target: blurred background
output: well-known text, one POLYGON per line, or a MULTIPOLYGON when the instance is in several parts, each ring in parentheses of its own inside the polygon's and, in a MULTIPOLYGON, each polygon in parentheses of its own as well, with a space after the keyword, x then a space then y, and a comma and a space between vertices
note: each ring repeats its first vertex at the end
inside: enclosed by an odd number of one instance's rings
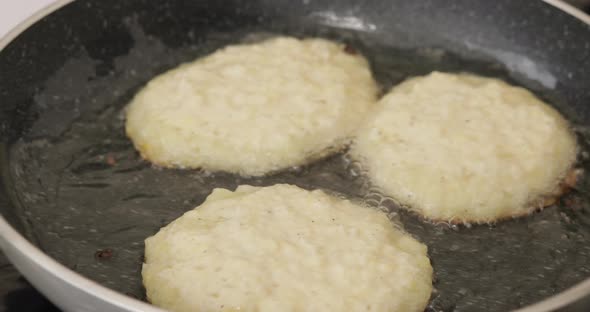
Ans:
POLYGON ((570 1, 565 1, 570 3, 573 5, 581 8, 586 10, 587 13, 590 8, 590 0, 568 0, 570 1))

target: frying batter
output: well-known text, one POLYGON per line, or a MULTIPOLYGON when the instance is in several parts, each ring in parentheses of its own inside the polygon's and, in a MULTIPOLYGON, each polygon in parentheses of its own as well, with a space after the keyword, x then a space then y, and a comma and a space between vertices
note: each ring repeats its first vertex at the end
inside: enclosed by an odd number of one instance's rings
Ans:
POLYGON ((299 39, 280 37, 259 43, 229 46, 210 55, 179 67, 157 77, 139 92, 128 107, 126 126, 127 133, 143 157, 156 164, 168 167, 199 167, 213 171, 227 171, 249 176, 257 176, 288 167, 300 165, 341 148, 348 140, 369 108, 376 102, 377 88, 364 57, 356 53, 347 53, 344 45, 321 39, 299 39))
POLYGON ((559 184, 571 168, 576 158, 576 141, 567 123, 558 112, 523 88, 511 86, 499 80, 464 74, 449 74, 435 72, 427 76, 410 79, 392 89, 380 102, 375 111, 359 132, 352 149, 353 156, 361 161, 366 172, 375 185, 399 202, 429 219, 454 222, 489 222, 504 218, 525 215, 543 206, 543 202, 559 192, 559 184))
POLYGON ((408 311, 423 311, 429 299, 432 288, 432 268, 427 257, 426 247, 396 228, 383 213, 327 194, 322 191, 307 191, 294 186, 281 184, 268 187, 239 186, 235 192, 223 189, 215 189, 203 204, 163 228, 154 236, 146 239, 145 262, 142 273, 148 299, 155 305, 174 311, 408 311))

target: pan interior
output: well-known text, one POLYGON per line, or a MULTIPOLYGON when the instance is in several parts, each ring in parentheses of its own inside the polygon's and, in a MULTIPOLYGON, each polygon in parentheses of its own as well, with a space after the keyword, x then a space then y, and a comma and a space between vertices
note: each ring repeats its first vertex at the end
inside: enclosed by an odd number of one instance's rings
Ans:
MULTIPOLYGON (((143 254, 143 240, 188 210, 200 204, 213 188, 222 187, 232 189, 241 184, 262 185, 289 183, 310 189, 320 188, 358 199, 385 210, 409 232, 427 245, 436 276, 430 308, 434 311, 503 311, 533 303, 561 291, 590 276, 590 201, 587 182, 584 178, 577 189, 553 206, 531 216, 490 225, 462 227, 428 223, 396 207, 392 200, 372 190, 368 182, 359 172, 357 164, 346 157, 344 152, 303 167, 290 169, 263 178, 246 178, 224 173, 158 168, 141 159, 124 133, 123 109, 138 89, 156 74, 230 43, 255 41, 281 34, 325 37, 349 44, 366 56, 382 89, 386 90, 407 77, 426 74, 434 70, 453 72, 469 72, 502 79, 531 88, 541 97, 552 103, 574 123, 582 150, 579 165, 587 168, 586 152, 589 132, 568 109, 567 99, 553 91, 547 76, 529 78, 514 74, 514 69, 496 61, 435 47, 396 46, 385 41, 367 25, 351 19, 348 27, 308 22, 307 27, 283 27, 274 23, 272 29, 256 23, 246 27, 223 27, 202 33, 188 29, 182 33, 183 39, 163 39, 151 33, 140 13, 121 17, 120 23, 105 29, 118 35, 105 42, 94 42, 96 49, 77 49, 47 76, 36 90, 28 108, 14 112, 24 130, 13 136, 5 135, 3 177, 14 206, 11 211, 21 223, 21 231, 45 252, 73 270, 111 288, 144 300, 140 271, 143 254)), ((72 4, 66 9, 71 10, 83 4, 72 4)))

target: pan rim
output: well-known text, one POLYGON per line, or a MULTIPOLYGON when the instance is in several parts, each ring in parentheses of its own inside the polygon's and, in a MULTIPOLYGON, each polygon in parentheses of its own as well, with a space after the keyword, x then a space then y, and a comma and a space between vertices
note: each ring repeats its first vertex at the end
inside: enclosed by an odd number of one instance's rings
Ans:
MULTIPOLYGON (((16 231, 0 213, 0 250, 6 251, 10 246, 27 257, 41 269, 72 287, 79 289, 86 294, 128 311, 164 312, 165 311, 140 300, 131 298, 102 285, 71 270, 44 253, 16 231)), ((573 303, 590 294, 590 278, 587 279, 561 292, 536 303, 515 310, 515 312, 537 312, 552 311, 573 303)), ((0 53, 15 39, 22 33, 38 21, 75 0, 56 0, 20 22, 0 39, 0 53)), ((568 14, 590 26, 590 16, 562 0, 541 0, 544 2, 568 14)))
MULTIPOLYGON (((538 312, 553 311, 567 306, 580 300, 585 297, 590 296, 590 278, 586 278, 586 279, 554 295, 540 301, 518 309, 513 312, 538 312)), ((577 8, 561 0, 542 0, 546 3, 582 21, 590 27, 590 16, 577 8)))
MULTIPOLYGON (((6 221, 4 217, 0 213, 0 250, 7 251, 10 246, 27 257, 45 272, 62 281, 71 287, 76 288, 90 296, 127 311, 142 312, 166 312, 153 305, 124 295, 100 284, 66 267, 40 250, 19 233, 6 221)), ((15 39, 22 33, 38 21, 75 0, 56 0, 35 13, 19 23, 7 33, 4 37, 0 38, 0 53, 15 39)), ((44 290, 36 289, 45 295, 44 290)), ((18 269, 18 263, 13 265, 18 269)), ((19 274, 25 274, 19 270, 19 274)))

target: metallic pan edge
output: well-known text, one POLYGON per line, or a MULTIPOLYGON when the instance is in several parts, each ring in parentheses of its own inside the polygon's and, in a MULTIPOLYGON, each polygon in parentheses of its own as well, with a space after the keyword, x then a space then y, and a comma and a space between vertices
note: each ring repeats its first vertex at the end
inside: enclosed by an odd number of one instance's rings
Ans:
MULTIPOLYGON (((70 297, 69 300, 78 304, 71 305, 63 302, 59 302, 58 298, 64 299, 63 292, 59 295, 57 289, 38 289, 42 292, 59 306, 68 310, 75 306, 79 309, 89 311, 102 311, 106 308, 118 308, 123 311, 144 312, 162 312, 164 311, 141 301, 120 294, 78 274, 62 265, 39 250, 10 226, 4 218, 0 215, 0 247, 14 264, 35 286, 45 284, 42 280, 49 278, 54 279, 53 284, 60 282, 68 288, 77 289, 86 297, 70 297), (102 301, 107 306, 89 306, 89 302, 84 303, 85 299, 95 299, 90 301, 98 302, 102 301), (16 261, 18 259, 27 259, 28 263, 16 261)), ((520 312, 538 312, 551 311, 565 306, 590 294, 590 278, 560 293, 529 306, 515 311, 520 312)), ((75 0, 59 0, 44 8, 20 23, 0 40, 0 52, 15 38, 39 20, 75 0)), ((589 25, 590 25, 590 16, 560 0, 542 0, 589 25)))
MULTIPOLYGON (((114 310, 136 312, 165 312, 149 304, 129 297, 107 288, 67 268, 45 254, 22 236, 0 215, 0 248, 19 271, 41 292, 62 309, 69 311, 110 311, 114 310)), ((0 52, 14 39, 39 20, 75 0, 58 0, 45 7, 20 23, 3 37, 0 41, 0 52)))

